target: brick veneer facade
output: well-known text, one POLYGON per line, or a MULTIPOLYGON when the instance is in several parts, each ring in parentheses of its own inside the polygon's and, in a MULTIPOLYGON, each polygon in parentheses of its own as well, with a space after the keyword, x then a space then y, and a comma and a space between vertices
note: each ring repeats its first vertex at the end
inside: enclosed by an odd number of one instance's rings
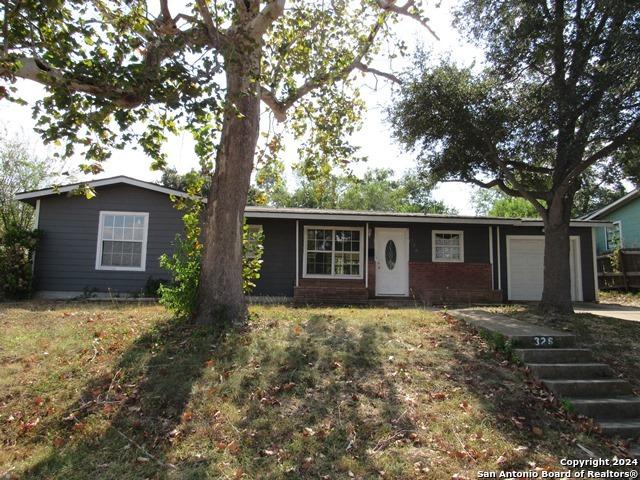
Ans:
POLYGON ((409 262, 409 276, 410 296, 428 304, 491 302, 502 302, 502 292, 498 290, 492 290, 491 273, 491 265, 486 263, 409 262))
MULTIPOLYGON (((409 262, 409 297, 429 305, 438 304, 466 304, 484 302, 502 302, 502 291, 491 289, 491 265, 487 263, 465 263, 409 262)), ((369 298, 375 298, 376 267, 374 261, 368 261, 368 288, 363 280, 300 279, 300 285, 294 289, 294 302, 299 303, 329 303, 360 304, 367 303, 369 298)))

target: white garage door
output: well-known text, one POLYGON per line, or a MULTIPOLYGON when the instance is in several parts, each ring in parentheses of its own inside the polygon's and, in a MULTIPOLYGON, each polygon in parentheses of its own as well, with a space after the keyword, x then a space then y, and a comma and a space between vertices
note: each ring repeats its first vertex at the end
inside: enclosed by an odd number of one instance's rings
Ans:
MULTIPOLYGON (((542 296, 543 285, 544 243, 544 238, 540 236, 533 237, 527 236, 507 236, 507 250, 508 300, 539 301, 542 296)), ((579 237, 572 237, 570 244, 571 250, 570 254, 571 286, 572 299, 582 301, 582 288, 579 270, 580 260, 579 237)))

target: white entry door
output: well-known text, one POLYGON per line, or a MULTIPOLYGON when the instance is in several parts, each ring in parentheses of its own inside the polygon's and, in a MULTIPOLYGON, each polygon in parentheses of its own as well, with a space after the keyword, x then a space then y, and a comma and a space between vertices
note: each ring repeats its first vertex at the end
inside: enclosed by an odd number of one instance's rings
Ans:
MULTIPOLYGON (((542 298, 544 267, 544 236, 507 236, 507 255, 508 299, 518 301, 538 301, 542 298)), ((571 237, 570 246, 570 268, 572 301, 582 301, 582 290, 580 268, 580 246, 578 237, 571 237)))
POLYGON ((404 228, 375 228, 375 261, 376 265, 375 280, 375 285, 376 295, 385 295, 408 296, 409 292, 409 230, 404 228))

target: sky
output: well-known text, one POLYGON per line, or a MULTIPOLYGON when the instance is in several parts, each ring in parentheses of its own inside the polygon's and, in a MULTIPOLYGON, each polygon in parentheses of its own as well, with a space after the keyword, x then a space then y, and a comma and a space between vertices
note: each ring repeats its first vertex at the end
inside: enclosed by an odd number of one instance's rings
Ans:
MULTIPOLYGON (((415 165, 416 154, 404 151, 391 137, 391 128, 386 119, 386 111, 391 102, 392 86, 382 79, 377 81, 370 75, 363 76, 358 73, 359 80, 362 84, 362 93, 367 109, 361 130, 353 134, 352 141, 360 149, 358 154, 367 158, 366 162, 355 164, 350 167, 357 176, 361 176, 367 168, 392 168, 398 177, 415 165)), ((407 18, 400 23, 398 33, 411 49, 421 45, 430 52, 434 61, 442 57, 448 57, 463 65, 481 62, 482 54, 480 49, 468 43, 451 25, 451 10, 455 5, 455 0, 442 0, 439 8, 434 7, 432 2, 425 2, 425 13, 430 19, 430 25, 441 39, 436 40, 419 23, 407 18)), ((32 82, 20 80, 16 84, 19 96, 29 102, 29 106, 21 106, 4 101, 0 103, 0 124, 10 133, 23 131, 32 138, 38 151, 48 152, 44 146, 38 145, 39 139, 33 131, 34 123, 31 114, 31 105, 44 94, 44 88, 32 82)), ((148 181, 158 180, 161 174, 150 169, 151 160, 140 151, 129 148, 121 151, 114 151, 112 157, 104 163, 104 172, 93 178, 102 178, 117 175, 126 175, 148 181)), ((176 167, 181 173, 199 166, 193 150, 194 142, 188 132, 170 138, 165 146, 169 164, 176 167)), ((465 184, 448 183, 439 185, 434 192, 434 198, 458 210, 459 214, 474 214, 469 198, 473 188, 465 184)), ((290 165, 295 161, 296 143, 291 137, 285 140, 285 160, 290 187, 293 187, 290 165)), ((396 72, 408 66, 409 59, 396 61, 391 67, 396 72)), ((67 159, 68 167, 80 163, 80 158, 67 159)), ((386 67, 382 64, 374 64, 381 69, 386 67)))

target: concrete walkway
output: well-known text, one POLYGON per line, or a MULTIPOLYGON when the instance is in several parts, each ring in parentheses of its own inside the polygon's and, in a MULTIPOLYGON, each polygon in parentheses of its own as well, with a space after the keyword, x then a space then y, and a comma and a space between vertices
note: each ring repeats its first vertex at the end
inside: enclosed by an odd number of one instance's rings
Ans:
POLYGON ((602 303, 598 304, 594 303, 576 303, 573 310, 577 313, 585 313, 599 316, 608 317, 624 320, 640 322, 640 308, 616 304, 610 304, 602 303))
POLYGON ((464 309, 450 311, 453 316, 459 318, 480 330, 494 334, 499 334, 511 341, 513 346, 554 346, 553 342, 556 342, 555 346, 570 346, 575 344, 575 335, 568 332, 555 330, 544 326, 540 326, 521 321, 505 315, 499 314, 493 314, 482 310, 464 309), (548 340, 544 340, 545 344, 537 343, 543 342, 542 337, 549 338, 553 338, 551 345, 545 345, 548 340), (535 338, 541 338, 536 343, 535 338))

